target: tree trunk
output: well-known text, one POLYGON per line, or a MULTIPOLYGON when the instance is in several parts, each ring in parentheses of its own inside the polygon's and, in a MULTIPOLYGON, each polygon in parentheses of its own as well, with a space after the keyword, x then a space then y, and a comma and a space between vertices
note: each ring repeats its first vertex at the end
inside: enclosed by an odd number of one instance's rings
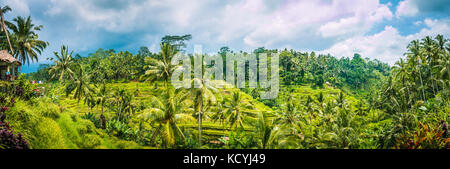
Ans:
POLYGON ((2 28, 6 36, 11 52, 12 55, 14 55, 14 51, 11 44, 8 33, 6 27, 4 20, 3 12, 2 12, 0 7, 1 23, 2 21, 1 25, 2 23, 2 28))
POLYGON ((199 148, 201 147, 202 143, 201 139, 202 127, 202 113, 201 111, 197 112, 199 113, 198 118, 198 129, 199 143, 199 148))
POLYGON ((162 125, 160 124, 158 128, 154 131, 151 138, 150 143, 152 143, 155 138, 157 133, 160 129, 162 125))
POLYGON ((60 90, 62 85, 62 81, 60 81, 59 84, 57 95, 58 98, 59 96, 60 90))
POLYGON ((423 87, 424 87, 423 84, 422 74, 419 72, 421 84, 422 95, 423 97, 423 101, 427 100, 426 99, 423 87))

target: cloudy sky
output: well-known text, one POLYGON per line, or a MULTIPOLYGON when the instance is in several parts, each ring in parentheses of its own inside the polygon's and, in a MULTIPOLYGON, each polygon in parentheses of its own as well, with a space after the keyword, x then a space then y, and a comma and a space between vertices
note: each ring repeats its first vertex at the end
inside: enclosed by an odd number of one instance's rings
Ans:
POLYGON ((51 43, 40 58, 40 62, 23 67, 23 72, 35 71, 38 64, 47 62, 45 57, 52 57, 54 51, 58 51, 61 45, 67 45, 76 52, 84 56, 95 51, 99 48, 131 51, 136 52, 142 46, 147 46, 151 51, 158 52, 160 39, 165 35, 175 35, 192 34, 193 38, 189 43, 188 52, 193 50, 193 45, 202 45, 204 51, 209 53, 216 52, 223 46, 228 46, 235 51, 251 51, 258 47, 275 48, 279 49, 290 48, 302 51, 314 51, 324 54, 329 53, 337 57, 351 56, 355 53, 359 53, 364 57, 380 60, 392 64, 402 56, 408 43, 412 40, 421 38, 428 35, 442 34, 450 39, 450 3, 446 0, 188 0, 28 0, 1 0, 0 5, 9 5, 13 11, 5 15, 9 19, 19 16, 31 16, 34 23, 43 25, 44 29, 40 33, 40 38, 51 43))

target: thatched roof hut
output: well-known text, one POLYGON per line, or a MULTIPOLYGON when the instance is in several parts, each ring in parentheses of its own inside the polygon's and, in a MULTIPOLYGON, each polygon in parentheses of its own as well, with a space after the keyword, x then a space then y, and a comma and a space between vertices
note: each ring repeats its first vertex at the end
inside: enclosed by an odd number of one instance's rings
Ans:
POLYGON ((0 53, 0 80, 13 80, 18 74, 18 70, 22 64, 21 63, 21 62, 17 60, 10 54, 9 54, 7 50, 1 50, 0 53))
POLYGON ((1 50, 0 53, 0 62, 3 62, 12 63, 10 64, 14 63, 18 63, 20 65, 22 64, 18 61, 10 54, 9 53, 7 50, 1 50))

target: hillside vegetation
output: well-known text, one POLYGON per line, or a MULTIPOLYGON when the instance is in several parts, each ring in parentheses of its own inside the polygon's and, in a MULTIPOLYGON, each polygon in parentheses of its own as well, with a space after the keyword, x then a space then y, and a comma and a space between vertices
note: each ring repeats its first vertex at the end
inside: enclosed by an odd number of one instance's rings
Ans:
MULTIPOLYGON (((448 129, 450 109, 450 43, 441 35, 412 41, 405 52, 405 59, 401 59, 392 67, 377 60, 364 59, 359 53, 349 57, 337 58, 332 56, 291 50, 273 50, 262 48, 251 51, 258 57, 262 54, 280 53, 280 90, 276 99, 261 99, 259 93, 263 88, 236 88, 228 84, 227 88, 216 88, 215 84, 225 81, 208 81, 209 72, 202 72, 204 76, 194 78, 188 82, 198 84, 199 88, 175 88, 170 84, 173 71, 182 66, 171 62, 176 53, 184 50, 184 44, 192 35, 163 37, 160 45, 161 49, 158 53, 153 53, 143 46, 136 55, 129 52, 99 49, 88 56, 80 56, 63 44, 50 60, 51 64, 42 65, 37 72, 26 74, 11 82, 1 81, 0 86, 0 148, 13 149, 29 148, 40 149, 80 148, 84 149, 105 148, 163 148, 186 149, 202 148, 223 149, 322 149, 330 148, 350 149, 442 149, 450 147, 450 141, 448 129), (43 81, 41 85, 31 81, 43 81)), ((227 53, 243 53, 245 58, 250 53, 232 51, 226 46, 216 53, 226 60, 227 53)), ((32 36, 36 43, 29 53, 44 49, 48 43, 38 41, 37 36, 32 36)), ((37 59, 37 55, 16 55, 24 61, 37 59)), ((33 28, 29 18, 27 29, 33 28)), ((23 17, 15 22, 26 22, 23 17)), ((201 55, 202 60, 210 55, 201 55)), ((1 48, 9 46, 2 43, 1 48)), ((216 66, 212 64, 203 67, 216 66)))

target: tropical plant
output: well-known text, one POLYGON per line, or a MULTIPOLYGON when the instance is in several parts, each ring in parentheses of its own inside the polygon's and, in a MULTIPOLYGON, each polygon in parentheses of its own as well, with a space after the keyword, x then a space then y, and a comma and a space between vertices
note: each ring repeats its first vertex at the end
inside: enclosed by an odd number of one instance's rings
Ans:
POLYGON ((174 90, 170 90, 158 97, 152 96, 153 104, 153 108, 146 109, 142 114, 137 116, 143 119, 150 121, 151 124, 155 126, 150 143, 155 141, 156 136, 160 136, 163 141, 163 146, 167 148, 175 148, 177 138, 178 139, 184 140, 184 135, 179 126, 179 123, 184 122, 190 122, 196 120, 189 114, 185 113, 186 105, 185 101, 187 97, 183 92, 177 92, 174 90))
MULTIPOLYGON (((50 68, 49 72, 52 76, 51 78, 53 79, 58 78, 59 82, 59 87, 60 89, 66 74, 70 79, 74 80, 73 79, 74 71, 73 71, 75 64, 76 64, 72 58, 72 54, 73 52, 72 50, 69 54, 69 48, 63 45, 59 54, 56 52, 54 52, 55 57, 56 55, 55 65, 50 68)), ((58 96, 60 90, 58 89, 58 96)), ((54 58, 50 58, 51 61, 54 58)))
POLYGON ((147 56, 146 61, 148 64, 147 69, 145 73, 145 79, 153 83, 154 82, 159 81, 163 81, 165 87, 169 86, 168 85, 169 80, 174 70, 178 68, 178 65, 175 65, 171 64, 172 59, 177 53, 173 46, 167 43, 163 43, 162 42, 161 47, 160 57, 156 58, 148 57, 147 56))
POLYGON ((39 37, 36 31, 40 31, 43 27, 42 25, 37 26, 33 24, 30 17, 24 18, 19 16, 19 17, 13 19, 14 24, 10 22, 5 21, 5 23, 10 30, 11 30, 11 34, 10 39, 15 52, 14 53, 15 56, 20 62, 29 64, 31 59, 31 62, 38 61, 38 57, 42 52, 50 43, 40 40, 39 41, 39 37))

